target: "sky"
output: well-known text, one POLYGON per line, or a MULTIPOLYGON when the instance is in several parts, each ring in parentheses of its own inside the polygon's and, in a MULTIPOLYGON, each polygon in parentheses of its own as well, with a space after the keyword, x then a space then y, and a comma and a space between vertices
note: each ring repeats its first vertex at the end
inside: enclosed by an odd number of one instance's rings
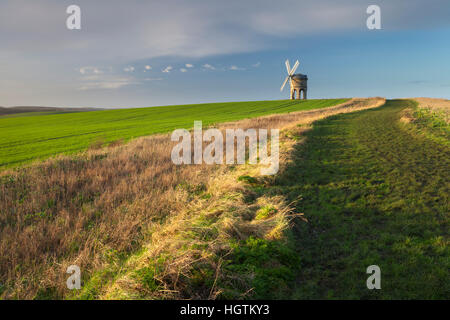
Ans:
POLYGON ((427 96, 450 99, 450 1, 446 0, 244 0, 162 0, 158 1, 130 0, 0 0, 0 106, 39 106, 119 108, 231 101, 287 99, 289 95, 287 87, 280 93, 280 87, 286 76, 285 60, 289 59, 292 65, 297 59, 301 62, 297 71, 308 75, 308 98, 331 98, 380 96, 391 98, 427 96), (78 5, 81 9, 81 30, 68 30, 66 8, 71 5, 78 5), (365 22, 369 16, 366 11, 369 5, 378 5, 381 10, 381 30, 369 30, 365 22))

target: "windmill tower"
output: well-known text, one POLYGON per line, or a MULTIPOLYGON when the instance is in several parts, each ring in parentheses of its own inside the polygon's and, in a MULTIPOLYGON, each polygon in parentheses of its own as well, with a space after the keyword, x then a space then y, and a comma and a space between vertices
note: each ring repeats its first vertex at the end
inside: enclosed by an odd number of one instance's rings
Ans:
POLYGON ((289 79, 290 81, 290 99, 295 99, 297 93, 297 99, 301 99, 302 93, 303 91, 303 99, 306 100, 307 98, 307 82, 308 78, 306 75, 298 73, 299 74, 294 74, 299 65, 298 59, 291 70, 289 60, 286 60, 285 62, 288 75, 285 80, 280 90, 281 92, 289 79))

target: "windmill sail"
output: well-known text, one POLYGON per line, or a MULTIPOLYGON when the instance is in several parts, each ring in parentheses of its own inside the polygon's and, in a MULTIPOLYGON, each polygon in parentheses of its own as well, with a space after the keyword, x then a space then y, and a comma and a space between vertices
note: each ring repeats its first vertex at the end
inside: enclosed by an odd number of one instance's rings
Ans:
POLYGON ((294 74, 299 65, 299 62, 298 59, 291 70, 292 71, 288 74, 291 76, 294 74))
POLYGON ((288 75, 282 85, 280 89, 281 92, 284 88, 287 82, 294 74, 299 65, 299 61, 297 60, 294 65, 292 69, 290 68, 290 64, 288 58, 285 62, 286 67, 288 75))
POLYGON ((290 65, 289 60, 286 60, 285 63, 288 75, 290 74, 290 65))
POLYGON ((291 76, 287 76, 284 82, 281 87, 280 91, 281 91, 285 88, 284 87, 289 79, 290 77, 291 76))

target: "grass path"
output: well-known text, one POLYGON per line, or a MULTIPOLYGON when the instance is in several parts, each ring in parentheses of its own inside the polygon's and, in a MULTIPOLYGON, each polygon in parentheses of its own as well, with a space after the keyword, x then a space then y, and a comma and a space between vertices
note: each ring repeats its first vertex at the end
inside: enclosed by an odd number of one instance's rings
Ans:
POLYGON ((380 298, 384 299, 427 298, 450 298, 450 258, 448 225, 449 213, 449 185, 450 151, 447 145, 437 143, 415 129, 413 125, 400 122, 402 111, 407 107, 414 108, 414 102, 403 100, 390 100, 385 106, 376 109, 335 116, 316 122, 312 130, 306 134, 307 141, 296 148, 294 164, 278 177, 276 184, 291 199, 302 197, 296 208, 303 213, 310 223, 299 223, 297 235, 298 249, 302 262, 301 271, 292 294, 292 299, 319 298, 380 298), (366 286, 366 267, 374 264, 381 267, 381 290, 368 290, 366 286))

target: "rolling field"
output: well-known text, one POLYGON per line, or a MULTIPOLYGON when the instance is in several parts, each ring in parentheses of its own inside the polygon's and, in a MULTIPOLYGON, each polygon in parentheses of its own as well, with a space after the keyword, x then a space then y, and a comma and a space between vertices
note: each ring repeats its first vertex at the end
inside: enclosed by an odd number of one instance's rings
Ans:
POLYGON ((192 128, 194 120, 202 120, 204 125, 210 125, 214 123, 233 121, 276 113, 282 113, 328 107, 345 102, 347 99, 293 101, 289 100, 222 103, 190 105, 96 111, 60 114, 41 114, 37 115, 28 113, 12 116, 0 117, 0 169, 10 167, 36 159, 44 159, 53 155, 63 153, 72 153, 86 149, 94 143, 105 144, 120 140, 125 140, 146 135, 169 132, 178 128, 192 128))
MULTIPOLYGON (((205 124, 247 118, 239 122, 218 124, 217 128, 280 128, 280 170, 276 176, 261 176, 258 165, 226 166, 175 166, 170 159, 170 134, 145 136, 114 148, 92 149, 80 155, 72 155, 0 172, 0 298, 13 299, 448 299, 450 290, 449 212, 450 176, 449 125, 436 113, 420 112, 420 105, 412 100, 389 100, 374 98, 352 100, 335 108, 322 109, 325 105, 338 104, 341 100, 251 102, 108 111, 59 115, 60 119, 82 117, 84 125, 77 128, 75 123, 49 126, 48 136, 68 127, 79 133, 73 137, 61 135, 56 141, 83 141, 87 146, 101 137, 107 142, 157 132, 166 132, 179 127, 191 127, 194 120, 203 120, 205 124), (66 288, 66 267, 75 263, 82 268, 82 290, 72 292, 66 288), (367 290, 366 267, 377 264, 381 270, 381 290, 367 290), (286 113, 254 119, 257 114, 286 113), (91 115, 102 115, 95 125, 91 115), (301 113, 286 114, 291 110, 309 110, 301 113), (98 133, 87 131, 96 125, 98 133)), ((29 125, 57 115, 24 116, 1 120, 33 120, 29 125)), ((35 129, 43 135, 46 131, 39 126, 35 129)))

